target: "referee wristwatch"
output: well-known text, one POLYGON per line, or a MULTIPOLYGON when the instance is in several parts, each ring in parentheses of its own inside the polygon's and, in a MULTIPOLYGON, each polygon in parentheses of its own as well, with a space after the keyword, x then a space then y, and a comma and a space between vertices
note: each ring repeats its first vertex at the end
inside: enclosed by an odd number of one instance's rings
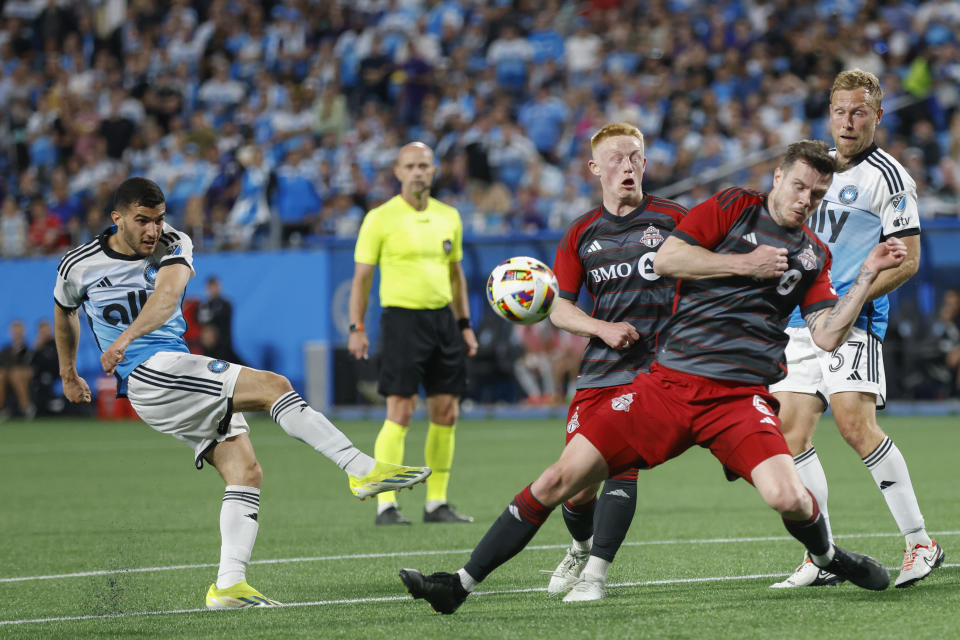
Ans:
POLYGON ((361 322, 353 324, 349 324, 349 332, 351 333, 364 331, 365 329, 364 324, 361 322))

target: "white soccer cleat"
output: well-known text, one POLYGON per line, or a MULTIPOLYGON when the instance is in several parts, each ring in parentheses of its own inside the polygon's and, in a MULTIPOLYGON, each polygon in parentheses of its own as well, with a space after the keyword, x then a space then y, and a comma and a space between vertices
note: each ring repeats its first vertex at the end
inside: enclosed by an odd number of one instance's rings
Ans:
POLYGON ((910 550, 904 550, 905 554, 900 573, 895 582, 895 587, 900 588, 908 587, 925 578, 931 573, 933 569, 939 567, 944 562, 945 552, 933 539, 930 545, 926 546, 917 544, 910 550))
POLYGON ((581 573, 589 558, 589 551, 579 551, 570 546, 562 561, 552 573, 550 581, 548 585, 547 591, 549 595, 559 595, 567 593, 578 582, 581 573))
POLYGON ((606 596, 605 579, 601 576, 588 573, 583 573, 566 596, 563 598, 563 602, 580 602, 600 600, 606 596))
POLYGON ((828 571, 821 569, 814 565, 810 559, 808 554, 805 554, 803 562, 796 568, 795 572, 788 577, 783 581, 770 585, 770 588, 787 588, 811 586, 834 586, 844 582, 844 579, 828 571))

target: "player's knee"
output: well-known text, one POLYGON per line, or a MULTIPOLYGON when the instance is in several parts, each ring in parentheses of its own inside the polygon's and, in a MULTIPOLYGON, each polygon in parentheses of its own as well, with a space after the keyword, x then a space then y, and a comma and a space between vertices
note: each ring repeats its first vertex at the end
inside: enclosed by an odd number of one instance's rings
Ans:
POLYGON ((458 405, 455 401, 446 406, 444 406, 433 412, 431 416, 431 421, 440 425, 451 425, 455 424, 458 418, 458 405))
POLYGON ((763 496, 769 505, 780 514, 794 514, 805 513, 811 510, 810 497, 803 485, 795 486, 789 483, 783 483, 775 487, 763 496))
POLYGON ((875 420, 868 416, 855 414, 836 417, 838 429, 846 442, 859 451, 871 444, 875 444, 885 437, 875 420))
POLYGON ((531 491, 536 499, 542 504, 546 506, 555 506, 571 496, 565 494, 564 479, 564 475, 560 467, 559 463, 555 463, 546 469, 534 483, 531 487, 531 491))
POLYGON ((271 372, 264 372, 264 377, 262 383, 262 387, 274 399, 292 391, 293 388, 289 380, 283 375, 271 372))

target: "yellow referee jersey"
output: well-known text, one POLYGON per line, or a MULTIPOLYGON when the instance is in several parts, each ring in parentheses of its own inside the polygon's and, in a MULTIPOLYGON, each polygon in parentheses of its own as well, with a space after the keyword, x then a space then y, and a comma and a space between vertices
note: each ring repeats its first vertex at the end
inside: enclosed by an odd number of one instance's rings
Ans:
POLYGON ((462 225, 458 210, 431 197, 425 211, 417 211, 398 195, 367 213, 360 228, 355 249, 355 262, 380 266, 380 302, 382 307, 399 307, 411 309, 436 309, 451 303, 450 263, 462 260, 462 225))

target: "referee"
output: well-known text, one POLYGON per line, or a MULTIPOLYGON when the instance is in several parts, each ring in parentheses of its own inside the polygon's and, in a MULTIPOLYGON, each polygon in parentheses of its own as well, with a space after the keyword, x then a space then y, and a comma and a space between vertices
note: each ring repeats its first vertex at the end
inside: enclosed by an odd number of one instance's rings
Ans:
MULTIPOLYGON (((399 464, 403 459, 405 439, 415 408, 420 383, 426 389, 429 426, 425 448, 425 463, 434 471, 428 480, 424 522, 472 522, 473 518, 457 513, 447 502, 447 489, 454 449, 454 435, 459 396, 466 390, 465 358, 476 354, 478 343, 470 324, 466 284, 462 269, 462 224, 457 210, 429 196, 436 169, 433 151, 422 142, 411 142, 401 149, 393 171, 401 186, 401 193, 366 214, 355 246, 355 269, 349 301, 350 333, 348 343, 349 352, 357 359, 367 359, 370 345, 363 322, 375 267, 379 264, 381 271, 380 289, 382 354, 378 390, 387 400, 386 418, 376 440, 374 452, 376 459, 399 464)), ((411 524, 398 509, 396 492, 380 493, 376 525, 411 524)))

